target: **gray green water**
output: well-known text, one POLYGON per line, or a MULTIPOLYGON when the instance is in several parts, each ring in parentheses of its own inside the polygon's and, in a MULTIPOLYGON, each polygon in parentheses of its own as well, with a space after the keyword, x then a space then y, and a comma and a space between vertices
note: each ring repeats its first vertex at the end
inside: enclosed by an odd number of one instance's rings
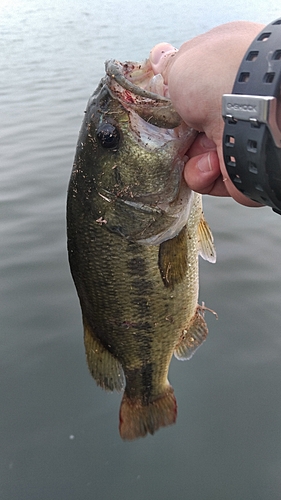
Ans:
POLYGON ((0 203, 0 263, 1 285, 0 318, 0 370, 0 500, 74 500, 78 499, 119 500, 170 500, 279 500, 281 496, 281 219, 268 209, 245 209, 226 199, 205 198, 205 213, 215 236, 218 258, 216 266, 201 261, 200 298, 218 312, 219 320, 208 314, 209 338, 190 362, 172 361, 170 377, 178 402, 178 420, 176 425, 134 443, 123 443, 118 436, 118 416, 120 395, 106 393, 97 387, 88 372, 85 362, 79 304, 69 272, 66 253, 65 212, 66 192, 78 135, 86 102, 104 73, 103 61, 108 58, 143 59, 155 43, 164 40, 178 46, 187 39, 220 23, 238 19, 249 19, 267 23, 281 15, 280 3, 274 0, 267 9, 263 0, 237 3, 222 8, 221 2, 208 0, 167 2, 94 0, 81 3, 74 0, 24 0, 20 1, 0 1, 0 203))

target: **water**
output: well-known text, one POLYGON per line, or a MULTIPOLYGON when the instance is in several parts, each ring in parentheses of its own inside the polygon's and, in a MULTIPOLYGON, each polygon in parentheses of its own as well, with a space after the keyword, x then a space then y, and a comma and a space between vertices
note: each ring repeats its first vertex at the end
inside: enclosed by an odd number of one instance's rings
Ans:
POLYGON ((79 304, 69 272, 66 253, 65 212, 66 191, 78 134, 87 100, 104 73, 103 60, 112 57, 123 59, 143 59, 154 44, 165 39, 177 46, 187 39, 220 23, 237 19, 247 19, 267 23, 280 15, 279 2, 275 0, 265 9, 263 0, 237 3, 224 7, 217 1, 198 0, 195 4, 181 1, 154 3, 148 0, 138 1, 84 0, 83 4, 74 0, 24 0, 20 1, 0 1, 0 40, 1 242, 1 322, 0 499, 9 500, 144 499, 241 500, 276 500, 281 498, 281 406, 280 267, 281 219, 269 210, 246 209, 229 200, 205 198, 205 212, 215 236, 219 262, 214 266, 201 261, 201 298, 219 314, 219 321, 208 315, 209 339, 190 362, 172 361, 170 376, 178 400, 179 412, 177 424, 133 443, 123 443, 118 436, 118 414, 120 394, 107 394, 97 387, 88 373, 85 361, 79 304))

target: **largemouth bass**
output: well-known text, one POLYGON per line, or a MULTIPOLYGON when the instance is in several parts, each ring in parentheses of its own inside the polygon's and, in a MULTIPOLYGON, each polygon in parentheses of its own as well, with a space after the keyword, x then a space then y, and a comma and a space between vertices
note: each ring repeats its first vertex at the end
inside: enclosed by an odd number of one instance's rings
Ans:
POLYGON ((182 172, 186 158, 185 154, 197 134, 183 123, 165 94, 165 87, 161 75, 154 76, 149 60, 142 63, 108 61, 106 65, 106 75, 89 101, 80 133, 68 193, 67 214, 68 247, 70 267, 82 310, 86 356, 90 371, 99 386, 109 390, 124 390, 120 411, 119 431, 122 438, 131 440, 155 431, 160 427, 176 422, 177 406, 173 390, 168 381, 169 365, 173 354, 180 360, 189 359, 206 338, 208 331, 204 316, 204 307, 198 305, 198 254, 212 262, 216 261, 212 234, 203 216, 201 195, 192 192, 183 180, 182 172))

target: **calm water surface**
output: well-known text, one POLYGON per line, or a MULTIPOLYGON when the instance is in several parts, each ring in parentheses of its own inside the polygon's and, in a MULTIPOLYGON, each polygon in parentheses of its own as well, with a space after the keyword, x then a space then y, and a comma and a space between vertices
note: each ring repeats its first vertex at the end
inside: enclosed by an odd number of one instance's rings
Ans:
POLYGON ((66 192, 78 135, 86 103, 104 72, 104 60, 111 57, 136 60, 145 58, 153 45, 163 40, 178 46, 187 39, 223 22, 239 19, 248 19, 267 23, 281 14, 280 2, 273 1, 266 10, 264 0, 244 2, 225 7, 217 0, 158 2, 130 0, 112 1, 38 0, 0 1, 0 59, 1 227, 0 264, 1 281, 0 420, 0 500, 152 499, 231 500, 276 500, 281 498, 281 264, 281 218, 266 209, 246 209, 229 200, 205 198, 205 212, 215 236, 218 256, 217 265, 201 262, 200 298, 219 313, 219 321, 208 315, 209 339, 190 362, 172 361, 170 376, 178 400, 179 412, 177 424, 143 440, 123 444, 118 435, 119 394, 107 394, 97 387, 88 373, 84 357, 80 311, 67 263, 65 225, 66 192))

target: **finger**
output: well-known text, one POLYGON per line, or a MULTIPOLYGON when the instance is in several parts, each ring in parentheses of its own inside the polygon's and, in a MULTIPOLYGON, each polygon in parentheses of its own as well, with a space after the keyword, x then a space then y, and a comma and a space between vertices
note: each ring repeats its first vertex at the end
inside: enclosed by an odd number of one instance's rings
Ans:
POLYGON ((168 43, 163 42, 158 44, 151 50, 149 58, 151 63, 152 68, 155 74, 163 73, 169 61, 170 57, 174 56, 178 51, 175 47, 168 43))
POLYGON ((189 150, 187 151, 187 155, 189 158, 203 154, 213 150, 215 151, 217 147, 215 143, 207 137, 204 133, 200 133, 196 138, 189 150))
POLYGON ((192 157, 185 165, 184 174, 185 181, 192 190, 204 194, 211 194, 217 196, 229 196, 229 194, 224 183, 221 175, 218 157, 215 151, 210 151, 210 152, 192 157))

